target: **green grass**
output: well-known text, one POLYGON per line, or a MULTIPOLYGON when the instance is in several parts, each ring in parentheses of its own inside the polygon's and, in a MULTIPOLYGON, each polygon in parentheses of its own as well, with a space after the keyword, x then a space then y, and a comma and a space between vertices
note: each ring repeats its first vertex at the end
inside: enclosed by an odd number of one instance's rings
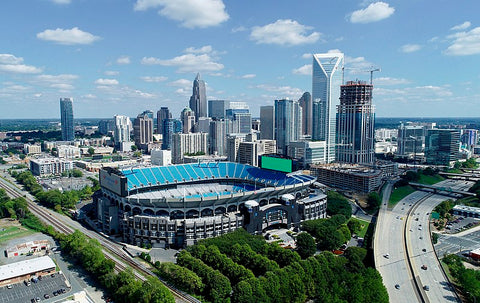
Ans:
POLYGON ((433 176, 421 174, 419 176, 419 180, 416 182, 422 184, 432 185, 441 181, 445 180, 445 178, 439 175, 435 175, 433 176))
POLYGON ((409 185, 405 186, 399 187, 392 191, 388 205, 391 208, 395 206, 398 202, 408 195, 414 192, 415 190, 414 188, 409 185))
POLYGON ((361 221, 363 226, 362 228, 357 234, 358 237, 364 238, 370 224, 370 222, 357 218, 357 220, 361 221))
POLYGON ((9 241, 9 240, 33 234, 34 232, 35 231, 28 230, 21 228, 13 226, 12 227, 8 227, 4 229, 6 230, 0 231, 0 243, 9 241))
POLYGON ((461 170, 459 169, 451 168, 453 169, 449 169, 445 171, 448 173, 463 174, 465 173, 461 170))

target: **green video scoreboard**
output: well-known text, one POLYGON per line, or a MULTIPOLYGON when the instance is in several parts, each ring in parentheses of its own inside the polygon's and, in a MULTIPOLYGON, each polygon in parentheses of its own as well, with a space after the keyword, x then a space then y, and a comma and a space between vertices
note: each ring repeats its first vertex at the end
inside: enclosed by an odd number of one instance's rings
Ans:
POLYGON ((261 158, 261 168, 266 169, 274 170, 288 173, 292 172, 292 160, 290 159, 277 158, 273 157, 263 156, 261 158))

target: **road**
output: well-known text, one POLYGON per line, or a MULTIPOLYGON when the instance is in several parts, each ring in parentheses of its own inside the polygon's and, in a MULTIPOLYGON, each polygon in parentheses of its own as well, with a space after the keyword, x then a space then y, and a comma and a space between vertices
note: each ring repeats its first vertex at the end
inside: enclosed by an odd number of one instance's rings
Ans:
MULTIPOLYGON (((444 276, 430 240, 429 223, 429 214, 437 204, 451 197, 420 191, 415 191, 400 201, 392 210, 388 210, 387 198, 385 196, 378 216, 374 242, 374 248, 375 264, 381 275, 388 292, 391 302, 457 302, 457 296, 450 287, 448 282, 444 276), (426 291, 421 288, 427 284, 431 290, 426 291), (420 269, 423 264, 427 265, 427 270, 420 269), (394 287, 398 284, 399 288, 394 287)), ((446 180, 436 184, 443 186, 448 186, 460 190, 467 190, 473 183, 455 180, 446 180)))

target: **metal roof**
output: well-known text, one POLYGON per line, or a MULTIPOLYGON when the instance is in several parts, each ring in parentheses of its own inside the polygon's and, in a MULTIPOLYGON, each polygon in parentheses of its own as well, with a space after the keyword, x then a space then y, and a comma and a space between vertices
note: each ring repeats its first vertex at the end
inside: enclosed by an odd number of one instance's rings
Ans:
POLYGON ((48 269, 55 268, 56 266, 52 259, 46 255, 42 257, 36 258, 18 262, 0 266, 0 281, 3 281, 9 279, 30 274, 39 272, 48 269))

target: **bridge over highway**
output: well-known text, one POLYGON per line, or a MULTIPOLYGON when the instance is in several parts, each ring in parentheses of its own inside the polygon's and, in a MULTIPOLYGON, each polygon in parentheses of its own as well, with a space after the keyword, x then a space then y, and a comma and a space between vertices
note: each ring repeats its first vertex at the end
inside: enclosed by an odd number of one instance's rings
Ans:
POLYGON ((416 188, 420 189, 424 188, 425 189, 430 189, 435 193, 441 193, 439 192, 446 193, 450 193, 457 194, 465 196, 477 196, 475 195, 477 194, 466 191, 459 189, 455 189, 451 187, 438 185, 430 185, 417 183, 413 182, 409 182, 409 185, 416 188))
POLYGON ((480 172, 478 171, 475 173, 466 173, 460 174, 456 173, 440 172, 437 174, 444 176, 448 178, 455 179, 461 179, 471 181, 476 181, 480 180, 480 172))

